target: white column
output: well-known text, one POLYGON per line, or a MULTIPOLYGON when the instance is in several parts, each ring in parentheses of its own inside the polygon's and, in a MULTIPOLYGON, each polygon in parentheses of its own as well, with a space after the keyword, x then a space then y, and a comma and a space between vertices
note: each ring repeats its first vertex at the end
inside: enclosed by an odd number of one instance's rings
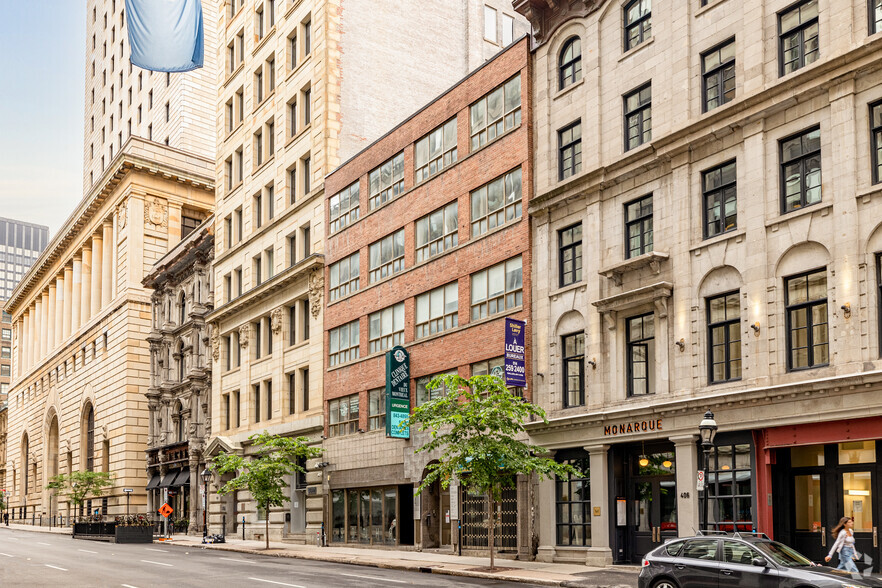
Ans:
POLYGON ((113 255, 113 243, 115 239, 114 225, 111 220, 105 220, 102 226, 103 233, 102 274, 101 282, 102 288, 101 298, 102 302, 102 308, 108 305, 113 296, 112 291, 113 270, 114 266, 113 255))
POLYGON ((38 294, 34 307, 34 328, 32 344, 33 364, 36 365, 42 357, 41 352, 40 340, 42 331, 43 315, 42 308, 43 310, 42 296, 38 294))
POLYGON ((24 311, 22 318, 22 328, 19 334, 18 344, 19 348, 20 361, 19 376, 22 376, 30 367, 30 330, 31 316, 29 308, 24 311))
POLYGON ((80 300, 81 304, 80 313, 80 325, 86 324, 89 320, 91 316, 91 276, 92 254, 91 243, 84 245, 81 252, 82 256, 81 271, 81 291, 80 300))
POLYGON ((110 299, 114 299, 117 294, 118 270, 118 251, 117 244, 119 232, 119 210, 113 215, 113 228, 111 242, 111 255, 110 253, 112 275, 111 276, 111 290, 110 299))
POLYGON ((47 354, 52 352, 55 348, 56 342, 56 333, 55 328, 56 320, 57 298, 56 285, 54 282, 50 282, 48 289, 47 322, 47 341, 46 346, 47 350, 47 354))
POLYGON ((102 296, 103 289, 102 285, 103 269, 102 271, 103 259, 103 238, 99 233, 92 236, 92 257, 91 280, 91 308, 90 317, 96 316, 99 312, 103 305, 102 296))
POLYGON ((65 282, 63 273, 56 276, 56 292, 55 317, 54 334, 55 332, 54 346, 58 347, 63 340, 63 321, 65 309, 65 282))
POLYGON ((64 268, 64 289, 63 298, 64 300, 62 316, 62 340, 66 340, 71 335, 72 306, 73 294, 72 296, 73 286, 73 268, 72 264, 66 264, 64 268))
POLYGON ((75 333, 80 328, 80 318, 82 286, 82 262, 81 253, 76 253, 73 258, 71 309, 71 334, 75 333))
POLYGON ((536 557, 536 561, 550 563, 554 562, 556 539, 555 486, 555 477, 550 477, 538 483, 536 495, 538 509, 537 522, 539 541, 536 557))
POLYGON ((42 311, 41 322, 40 339, 39 343, 40 347, 40 358, 41 360, 45 358, 48 352, 49 347, 48 342, 49 304, 48 306, 49 295, 47 290, 43 290, 40 295, 40 299, 42 303, 42 311))
POLYGON ((608 459, 609 445, 602 444, 600 445, 586 446, 585 450, 589 452, 590 476, 590 489, 592 512, 590 517, 592 542, 586 557, 586 565, 593 566, 602 566, 611 565, 613 561, 612 549, 610 543, 610 523, 615 514, 609 512, 610 504, 608 477, 609 476, 608 459), (600 509, 596 510, 599 505, 600 509))
POLYGON ((697 435, 685 435, 669 438, 675 445, 677 509, 677 524, 679 536, 692 536, 700 527, 699 506, 698 493, 696 489, 698 466, 697 435))

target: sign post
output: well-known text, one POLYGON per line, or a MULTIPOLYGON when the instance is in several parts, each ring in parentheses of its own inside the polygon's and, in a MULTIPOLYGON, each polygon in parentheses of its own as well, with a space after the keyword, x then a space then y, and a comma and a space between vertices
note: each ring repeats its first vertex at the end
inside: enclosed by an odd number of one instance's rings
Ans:
POLYGON ((504 382, 507 387, 526 387, 525 354, 525 321, 509 318, 505 318, 505 352, 504 356, 505 370, 505 377, 504 382))
POLYGON ((130 499, 131 493, 135 490, 132 488, 124 488, 123 491, 126 495, 126 516, 128 517, 130 513, 129 511, 130 509, 130 499))
POLYGON ((394 346, 386 355, 386 392, 385 396, 386 412, 386 436, 393 438, 409 439, 409 426, 403 426, 410 417, 410 364, 408 352, 402 346, 394 346))
POLYGON ((705 470, 697 470, 697 479, 696 490, 700 492, 705 490, 705 470))

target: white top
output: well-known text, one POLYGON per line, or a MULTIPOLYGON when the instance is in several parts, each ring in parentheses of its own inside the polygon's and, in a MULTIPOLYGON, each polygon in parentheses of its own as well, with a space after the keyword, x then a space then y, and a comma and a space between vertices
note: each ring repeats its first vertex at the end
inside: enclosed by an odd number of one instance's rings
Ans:
POLYGON ((846 529, 842 529, 839 533, 836 540, 831 549, 827 557, 832 557, 833 553, 839 553, 843 547, 847 546, 853 549, 855 544, 855 540, 852 532, 851 532, 846 529))

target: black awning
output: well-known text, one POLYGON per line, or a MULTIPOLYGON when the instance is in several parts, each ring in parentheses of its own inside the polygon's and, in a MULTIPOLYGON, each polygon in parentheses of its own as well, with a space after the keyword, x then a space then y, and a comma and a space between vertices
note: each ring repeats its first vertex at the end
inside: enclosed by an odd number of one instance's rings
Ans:
POLYGON ((150 480, 147 486, 146 485, 146 490, 152 490, 158 488, 160 484, 161 477, 158 475, 153 475, 150 480))
POLYGON ((179 470, 172 470, 167 473, 163 478, 161 482, 158 487, 163 488, 172 487, 175 479, 179 472, 179 470))
POLYGON ((187 485, 189 485, 190 475, 190 469, 182 469, 177 475, 172 486, 177 487, 187 485))

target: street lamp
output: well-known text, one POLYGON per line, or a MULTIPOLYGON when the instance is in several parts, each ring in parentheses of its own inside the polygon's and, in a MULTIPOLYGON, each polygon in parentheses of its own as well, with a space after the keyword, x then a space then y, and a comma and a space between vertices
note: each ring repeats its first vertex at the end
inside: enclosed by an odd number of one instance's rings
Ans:
POLYGON ((207 514, 208 492, 208 486, 212 473, 207 466, 201 473, 201 477, 204 483, 203 526, 203 538, 207 538, 207 514))
POLYGON ((710 452, 714 445, 714 440, 718 427, 711 410, 708 409, 699 425, 699 431, 702 449, 704 454, 704 484, 702 492, 703 494, 703 516, 705 527, 708 523, 708 493, 707 489, 708 479, 708 473, 710 457, 710 452))

